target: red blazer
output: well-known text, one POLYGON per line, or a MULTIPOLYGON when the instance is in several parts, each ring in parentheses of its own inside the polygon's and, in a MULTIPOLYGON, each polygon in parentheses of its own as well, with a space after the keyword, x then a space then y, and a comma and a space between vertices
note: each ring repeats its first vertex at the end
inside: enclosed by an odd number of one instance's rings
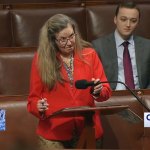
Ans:
MULTIPOLYGON (((27 107, 29 112, 30 112, 34 115, 39 118, 39 122, 37 130, 37 134, 47 139, 52 140, 68 140, 72 138, 72 133, 75 127, 77 128, 79 133, 82 131, 84 125, 84 121, 83 117, 58 117, 50 119, 41 119, 40 114, 37 109, 37 101, 42 98, 47 98, 49 105, 49 109, 45 111, 45 116, 48 116, 54 112, 60 109, 68 107, 81 106, 95 106, 93 97, 90 93, 90 87, 86 89, 82 90, 80 89, 76 89, 75 86, 71 87, 69 83, 65 82, 62 86, 58 81, 55 86, 50 92, 46 87, 41 80, 38 70, 36 62, 37 62, 37 54, 34 55, 31 71, 30 90, 27 107)), ((91 82, 91 78, 99 78, 102 82, 107 80, 101 63, 95 51, 91 48, 85 48, 82 53, 84 58, 87 63, 86 63, 79 59, 79 56, 77 55, 74 56, 74 83, 76 80, 85 79, 91 82)), ((103 101, 108 99, 111 95, 111 90, 109 84, 103 84, 103 88, 100 93, 100 97, 95 101, 103 101)), ((103 131, 99 117, 99 113, 96 113, 93 118, 95 125, 95 137, 98 138, 103 134, 103 131)), ((63 65, 62 66, 61 71, 64 77, 68 80, 68 77, 65 69, 63 65)))

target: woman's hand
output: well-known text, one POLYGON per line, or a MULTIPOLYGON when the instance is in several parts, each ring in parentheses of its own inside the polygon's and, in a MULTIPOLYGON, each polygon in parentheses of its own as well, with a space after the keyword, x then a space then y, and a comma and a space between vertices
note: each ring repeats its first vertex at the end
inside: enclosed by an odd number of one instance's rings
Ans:
POLYGON ((94 81, 94 86, 92 88, 92 95, 96 97, 99 97, 99 95, 103 87, 104 86, 100 83, 100 79, 98 79, 92 78, 92 81, 94 81))
POLYGON ((48 108, 49 104, 47 103, 47 99, 45 98, 41 98, 43 99, 38 100, 37 104, 37 108, 39 112, 45 112, 48 108))

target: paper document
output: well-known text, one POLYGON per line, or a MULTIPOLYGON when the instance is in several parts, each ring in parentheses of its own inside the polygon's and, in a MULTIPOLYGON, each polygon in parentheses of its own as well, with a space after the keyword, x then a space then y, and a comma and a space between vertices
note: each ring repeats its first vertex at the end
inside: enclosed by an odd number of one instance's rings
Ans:
POLYGON ((6 122, 5 117, 5 110, 1 109, 0 110, 0 131, 5 131, 6 126, 5 123, 6 122))
POLYGON ((128 108, 129 109, 125 109, 122 111, 118 112, 118 116, 119 115, 124 119, 132 123, 138 123, 144 120, 130 109, 128 108))

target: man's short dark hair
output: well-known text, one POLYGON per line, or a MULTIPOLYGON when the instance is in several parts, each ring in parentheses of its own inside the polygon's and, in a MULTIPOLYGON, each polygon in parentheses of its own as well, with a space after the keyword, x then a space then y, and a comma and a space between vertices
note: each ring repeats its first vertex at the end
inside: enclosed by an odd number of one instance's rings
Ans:
POLYGON ((119 12, 119 9, 122 8, 136 9, 138 10, 139 14, 139 19, 140 17, 140 9, 139 9, 134 1, 125 1, 127 0, 123 1, 122 3, 118 4, 117 8, 116 9, 115 15, 117 16, 119 12))

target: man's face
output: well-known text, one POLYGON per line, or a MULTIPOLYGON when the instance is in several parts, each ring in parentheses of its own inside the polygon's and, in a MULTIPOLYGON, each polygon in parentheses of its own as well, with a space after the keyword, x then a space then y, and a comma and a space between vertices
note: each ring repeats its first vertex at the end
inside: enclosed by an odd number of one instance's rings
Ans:
POLYGON ((116 25, 117 30, 121 37, 126 40, 127 39, 131 36, 133 32, 136 28, 138 24, 139 20, 139 13, 137 9, 124 8, 120 8, 117 16, 114 17, 114 22, 116 25))

